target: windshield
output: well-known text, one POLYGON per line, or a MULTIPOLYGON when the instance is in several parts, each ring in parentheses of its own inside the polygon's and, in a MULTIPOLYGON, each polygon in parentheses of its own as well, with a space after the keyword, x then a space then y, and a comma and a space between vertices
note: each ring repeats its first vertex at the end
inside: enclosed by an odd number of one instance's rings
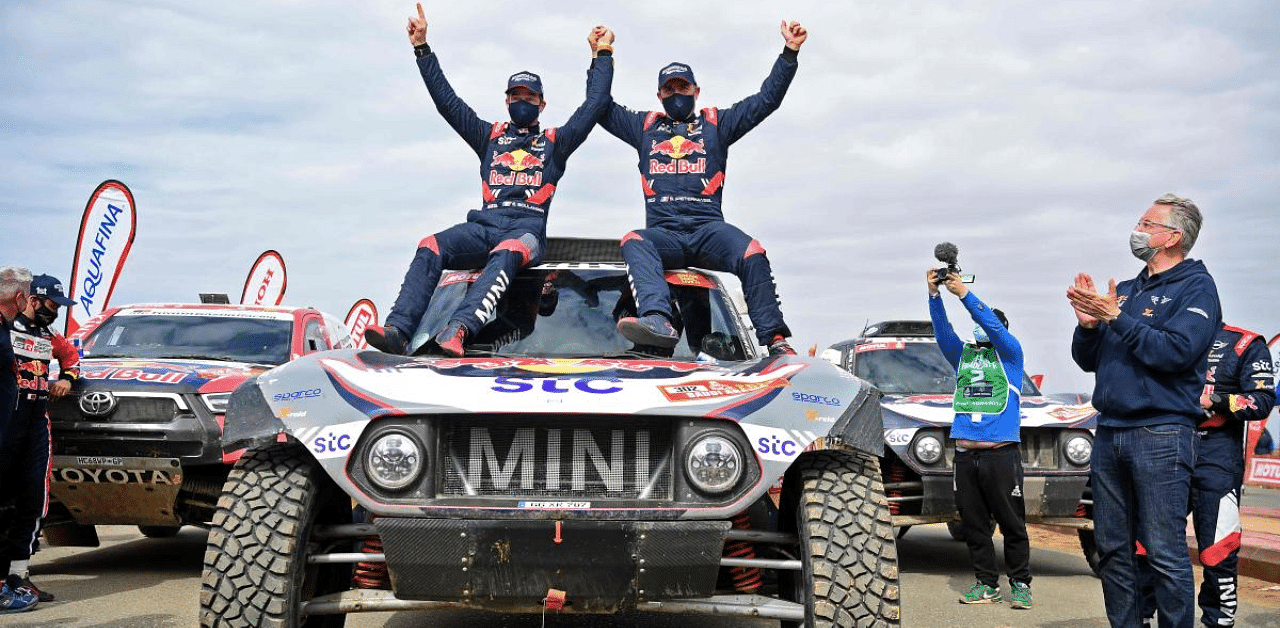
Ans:
MULTIPOLYGON (((683 270, 667 274, 676 313, 673 323, 682 336, 674 349, 635 346, 616 330, 618 318, 635 315, 635 305, 624 270, 619 269, 534 269, 521 272, 497 306, 495 318, 467 342, 468 353, 495 353, 507 356, 550 357, 584 357, 623 356, 636 351, 652 356, 694 361, 700 352, 718 360, 745 360, 745 350, 739 329, 715 283, 698 273, 683 270)), ((445 274, 412 341, 417 353, 435 353, 439 350, 430 339, 444 327, 475 279, 475 272, 457 272, 445 274)))
MULTIPOLYGON (((955 392, 956 380, 955 370, 946 360, 935 342, 874 342, 853 346, 854 375, 870 382, 886 394, 938 394, 951 395, 955 392)), ((1032 381, 1024 375, 1020 394, 1024 396, 1035 396, 1040 394, 1032 381)))
POLYGON ((285 363, 290 356, 292 320, 279 318, 240 318, 224 315, 178 315, 117 313, 90 334, 83 345, 83 355, 87 358, 121 357, 154 359, 169 358, 206 359, 276 365, 285 363))

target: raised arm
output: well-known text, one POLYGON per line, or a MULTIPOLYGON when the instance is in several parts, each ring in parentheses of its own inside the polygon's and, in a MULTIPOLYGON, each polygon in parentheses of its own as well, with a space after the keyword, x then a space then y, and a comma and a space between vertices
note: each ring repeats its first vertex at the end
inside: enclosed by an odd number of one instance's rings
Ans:
POLYGON ((612 102, 611 95, 611 84, 613 76, 613 61, 612 57, 614 37, 613 31, 604 26, 596 26, 588 37, 588 42, 594 57, 587 75, 586 99, 572 115, 567 122, 556 131, 554 159, 563 165, 573 151, 582 144, 612 102))
POLYGON ((742 100, 719 113, 719 124, 721 136, 727 145, 731 145, 760 123, 779 107, 794 76, 798 67, 798 53, 802 44, 807 40, 807 31, 797 22, 788 23, 784 19, 780 28, 786 45, 775 62, 770 73, 763 83, 759 92, 742 100))
POLYGON ((417 17, 409 17, 407 29, 409 39, 414 48, 420 72, 430 95, 437 109, 449 124, 479 156, 485 149, 492 124, 481 119, 477 115, 454 91, 441 70, 437 58, 426 42, 427 22, 421 3, 417 3, 417 17))
POLYGON ((934 269, 927 270, 926 281, 930 297, 929 302, 929 310, 935 338, 942 353, 953 368, 958 368, 959 362, 962 355, 963 343, 957 335, 949 321, 937 286, 933 281, 934 269))

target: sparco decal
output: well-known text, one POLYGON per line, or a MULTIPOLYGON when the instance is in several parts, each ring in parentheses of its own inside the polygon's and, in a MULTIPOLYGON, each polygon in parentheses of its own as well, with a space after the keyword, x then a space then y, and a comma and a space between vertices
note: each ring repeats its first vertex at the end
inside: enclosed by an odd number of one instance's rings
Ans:
POLYGON ((90 197, 83 214, 73 267, 69 298, 76 303, 67 310, 64 335, 70 337, 87 321, 102 312, 107 306, 134 239, 136 228, 136 212, 132 193, 122 182, 109 180, 99 185, 90 197))
POLYGON ((680 384, 658 386, 661 392, 670 402, 693 401, 746 394, 770 388, 778 388, 789 386, 790 382, 785 379, 780 378, 761 382, 744 382, 728 380, 698 380, 680 384))
POLYGON ((287 285, 286 271, 283 259, 279 253, 273 250, 267 250, 260 255, 251 268, 247 277, 240 302, 241 304, 264 305, 279 305, 282 301, 287 285))
POLYGON ((364 337, 364 331, 371 324, 378 324, 378 313, 375 305, 371 300, 364 298, 354 303, 347 314, 344 323, 358 349, 368 349, 368 344, 364 337))

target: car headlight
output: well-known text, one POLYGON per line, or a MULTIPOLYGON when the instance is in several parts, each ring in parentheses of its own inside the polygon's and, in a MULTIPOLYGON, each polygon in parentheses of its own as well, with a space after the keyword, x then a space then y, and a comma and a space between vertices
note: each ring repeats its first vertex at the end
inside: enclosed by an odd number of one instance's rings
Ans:
POLYGON ((422 449, 413 437, 401 432, 389 432, 377 438, 368 449, 366 457, 367 474, 376 485, 386 490, 395 491, 403 489, 416 481, 424 468, 422 449))
POLYGON ((228 403, 232 393, 230 392, 224 392, 220 393, 209 393, 200 395, 201 400, 209 411, 215 414, 225 414, 228 403))
POLYGON ((1075 436, 1067 440, 1064 446, 1064 453, 1068 461, 1076 465, 1081 466, 1089 463, 1091 457, 1092 445, 1090 439, 1084 436, 1075 436))
POLYGON ((699 490, 706 493, 715 494, 723 493, 733 488, 743 475, 743 456, 737 445, 727 437, 713 434, 700 437, 687 449, 685 465, 686 474, 690 482, 699 490))
POLYGON ((937 463, 943 457, 943 444, 941 440, 935 436, 931 435, 924 435, 917 438, 913 447, 913 452, 918 461, 926 465, 931 465, 937 463))

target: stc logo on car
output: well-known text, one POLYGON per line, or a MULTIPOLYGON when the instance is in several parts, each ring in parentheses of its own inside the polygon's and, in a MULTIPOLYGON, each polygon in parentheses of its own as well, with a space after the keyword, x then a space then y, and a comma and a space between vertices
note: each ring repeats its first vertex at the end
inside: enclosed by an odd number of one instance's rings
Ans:
MULTIPOLYGON (((575 391, 593 394, 608 394, 620 392, 624 389, 616 384, 622 383, 622 379, 614 378, 594 378, 588 377, 573 380, 556 378, 552 379, 543 379, 537 382, 537 386, 541 391, 549 393, 569 393, 575 391)), ((513 377, 497 377, 491 389, 496 392, 507 393, 521 393, 535 390, 535 378, 513 377)))

